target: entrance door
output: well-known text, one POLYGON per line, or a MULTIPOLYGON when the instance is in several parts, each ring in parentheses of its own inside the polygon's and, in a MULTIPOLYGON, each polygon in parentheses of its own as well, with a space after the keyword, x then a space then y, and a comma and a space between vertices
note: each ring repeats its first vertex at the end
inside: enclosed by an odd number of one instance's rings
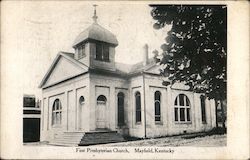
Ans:
POLYGON ((107 101, 105 96, 101 95, 97 98, 96 114, 96 128, 103 129, 101 128, 106 128, 106 101, 107 101))

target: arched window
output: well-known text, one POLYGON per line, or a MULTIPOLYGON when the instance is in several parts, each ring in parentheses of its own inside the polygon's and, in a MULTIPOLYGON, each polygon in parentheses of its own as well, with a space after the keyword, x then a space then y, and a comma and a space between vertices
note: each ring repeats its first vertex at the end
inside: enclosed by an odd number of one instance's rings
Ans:
POLYGON ((141 122, 141 97, 140 92, 136 92, 135 97, 135 101, 136 107, 135 105, 136 109, 136 122, 141 122))
POLYGON ((117 96, 117 100, 118 110, 118 126, 120 126, 124 125, 124 94, 121 92, 119 92, 117 96))
POLYGON ((98 95, 97 102, 97 103, 101 103, 106 104, 107 99, 106 98, 104 95, 100 95, 99 97, 98 95))
POLYGON ((82 105, 85 103, 85 99, 82 95, 79 99, 79 104, 82 105))
POLYGON ((83 111, 83 107, 85 102, 85 98, 82 96, 81 95, 79 99, 78 114, 78 130, 82 130, 82 121, 83 111))
POLYGON ((201 106, 201 111, 202 123, 206 123, 206 116, 205 103, 205 96, 201 95, 203 96, 200 96, 201 106))
POLYGON ((53 104, 52 111, 52 125, 59 125, 61 124, 62 116, 62 108, 61 103, 59 99, 56 99, 53 104))
POLYGON ((161 120, 161 93, 162 92, 156 91, 154 95, 154 97, 155 103, 154 101, 155 109, 155 120, 156 122, 160 122, 161 120))
POLYGON ((187 96, 183 94, 179 94, 176 98, 174 104, 175 121, 178 122, 189 122, 191 121, 190 106, 190 102, 187 96))

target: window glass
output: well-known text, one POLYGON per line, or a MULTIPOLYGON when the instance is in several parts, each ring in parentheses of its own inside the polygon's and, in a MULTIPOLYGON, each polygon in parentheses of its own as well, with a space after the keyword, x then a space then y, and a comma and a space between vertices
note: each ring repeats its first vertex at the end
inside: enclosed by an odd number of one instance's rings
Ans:
POLYGON ((105 44, 103 44, 103 60, 105 61, 109 61, 109 46, 105 44))
POLYGON ((141 122, 141 97, 139 92, 136 92, 135 96, 136 102, 136 122, 141 122))
POLYGON ((179 104, 180 106, 184 106, 184 96, 185 95, 181 94, 179 96, 179 104))
POLYGON ((205 96, 201 96, 200 98, 201 104, 201 110, 202 122, 205 123, 206 123, 206 116, 205 103, 205 96))
POLYGON ((119 94, 118 92, 118 126, 120 126, 124 125, 124 95, 121 91, 119 94))
POLYGON ((52 111, 52 125, 57 125, 61 124, 62 114, 62 108, 61 103, 59 99, 56 99, 53 104, 52 111))
POLYGON ((105 96, 104 95, 100 95, 99 97, 98 95, 97 101, 101 102, 105 102, 106 104, 106 100, 107 100, 105 96))
POLYGON ((82 95, 79 99, 79 103, 80 105, 84 104, 85 100, 83 96, 82 95))
POLYGON ((175 114, 175 121, 178 121, 178 108, 174 108, 175 114))
POLYGON ((85 55, 85 45, 84 44, 79 47, 78 55, 78 59, 80 59, 84 57, 85 55))
POLYGON ((187 108, 187 121, 190 121, 190 108, 187 108))
POLYGON ((185 121, 185 109, 184 108, 180 108, 180 121, 185 121))
POLYGON ((96 60, 104 61, 108 62, 109 60, 109 45, 105 43, 97 42, 96 45, 96 60))
POLYGON ((160 102, 161 98, 161 93, 158 91, 156 91, 155 94, 155 121, 161 121, 161 110, 160 112, 161 108, 161 100, 160 102))
POLYGON ((175 104, 176 107, 178 105, 177 100, 178 100, 178 96, 175 100, 174 104, 175 104))
POLYGON ((190 106, 190 104, 188 98, 186 96, 185 100, 186 98, 186 106, 190 106))
POLYGON ((190 112, 190 102, 187 96, 183 94, 179 94, 176 98, 174 103, 175 107, 175 121, 186 122, 190 122, 191 120, 190 115, 191 117, 190 112))
POLYGON ((102 60, 102 45, 100 43, 96 43, 96 60, 102 60))
POLYGON ((160 102, 161 94, 159 91, 156 91, 155 94, 155 100, 159 100, 160 102))

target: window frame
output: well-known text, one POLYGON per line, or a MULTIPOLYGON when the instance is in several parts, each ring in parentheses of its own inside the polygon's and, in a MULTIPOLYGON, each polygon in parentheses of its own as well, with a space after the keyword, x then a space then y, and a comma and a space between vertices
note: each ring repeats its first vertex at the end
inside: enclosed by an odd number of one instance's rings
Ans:
POLYGON ((77 59, 79 60, 85 57, 86 55, 86 45, 84 44, 80 44, 77 48, 77 59))
POLYGON ((51 122, 53 127, 60 126, 62 123, 62 105, 60 99, 58 99, 58 98, 54 100, 52 108, 52 122, 51 122), (58 119, 59 116, 59 121, 58 119))
POLYGON ((136 93, 135 91, 135 123, 137 124, 141 124, 142 120, 141 109, 141 94, 138 90, 136 93), (139 108, 137 105, 139 102, 139 108), (139 96, 139 101, 136 100, 138 100, 137 96, 138 98, 139 96), (138 117, 136 116, 141 115, 138 117))
POLYGON ((84 96, 80 96, 79 99, 79 105, 81 105, 81 106, 85 104, 85 100, 84 96))
POLYGON ((125 94, 123 92, 119 92, 117 95, 117 126, 118 126, 120 127, 125 125, 125 99, 124 101, 125 97, 125 94), (119 104, 120 100, 122 100, 122 104, 123 102, 122 106, 119 104), (120 117, 121 115, 122 117, 122 118, 120 117))
POLYGON ((97 104, 101 104, 101 103, 106 105, 107 101, 107 100, 106 96, 102 95, 99 95, 96 100, 97 104), (100 98, 105 98, 103 100, 100 98))
POLYGON ((175 99, 174 104, 174 122, 177 123, 192 123, 191 108, 190 100, 189 99, 187 95, 183 94, 178 94, 175 99), (181 115, 184 115, 184 117, 181 117, 181 115), (183 99, 179 99, 182 97, 183 97, 183 99), (182 112, 183 110, 184 108, 184 112, 182 112), (183 102, 183 104, 180 103, 183 102))
POLYGON ((154 118, 155 124, 162 124, 162 120, 161 107, 161 96, 162 98, 161 94, 162 95, 160 91, 155 91, 154 96, 154 109, 155 115, 154 113, 155 119, 154 118), (155 107, 159 107, 159 111, 158 112, 160 113, 156 114, 157 108, 155 107), (159 104, 159 106, 156 105, 159 104), (157 119, 158 117, 158 121, 157 119))
POLYGON ((106 43, 98 42, 95 43, 96 48, 96 52, 95 56, 95 60, 106 62, 110 62, 110 45, 106 43), (98 51, 100 48, 101 52, 100 54, 99 51, 98 51), (98 50, 97 48, 99 48, 98 50), (105 52, 106 51, 108 52, 105 52))
POLYGON ((201 119, 203 124, 206 124, 207 123, 206 108, 206 97, 203 95, 200 96, 201 111, 201 119))

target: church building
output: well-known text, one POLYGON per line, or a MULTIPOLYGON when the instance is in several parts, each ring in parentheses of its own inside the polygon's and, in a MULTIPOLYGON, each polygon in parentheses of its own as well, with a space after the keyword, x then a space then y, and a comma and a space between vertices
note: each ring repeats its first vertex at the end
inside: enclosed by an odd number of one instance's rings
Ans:
POLYGON ((142 138, 148 138, 209 131, 216 126, 215 104, 214 100, 209 100, 201 94, 190 91, 188 87, 183 84, 178 84, 165 86, 162 84, 163 80, 159 70, 160 66, 156 64, 154 58, 148 58, 148 45, 144 46, 143 61, 132 65, 115 62, 116 48, 118 45, 118 41, 115 35, 97 23, 96 10, 93 19, 95 22, 77 36, 73 44, 74 53, 62 52, 58 53, 39 86, 42 90, 41 121, 41 141, 47 141, 50 143, 64 143, 70 145, 104 143, 108 142, 123 141, 122 137, 127 136, 142 138), (116 139, 110 140, 107 135, 116 139))

